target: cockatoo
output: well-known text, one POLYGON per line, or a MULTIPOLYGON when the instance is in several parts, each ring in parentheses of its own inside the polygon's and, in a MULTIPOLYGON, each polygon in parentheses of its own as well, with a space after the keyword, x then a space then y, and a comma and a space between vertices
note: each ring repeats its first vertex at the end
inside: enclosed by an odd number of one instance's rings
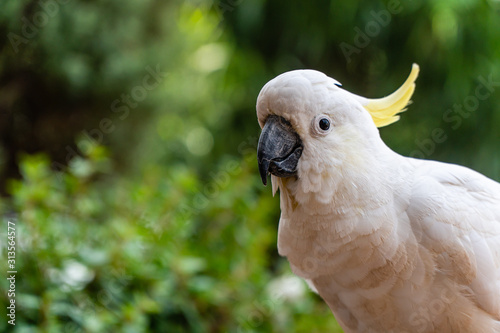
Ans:
POLYGON ((381 139, 377 128, 395 122, 408 103, 414 90, 419 68, 415 63, 406 82, 395 93, 380 99, 368 99, 344 90, 338 81, 314 70, 296 70, 282 74, 270 81, 262 88, 257 101, 257 117, 262 130, 258 145, 258 160, 260 175, 265 186, 270 172, 273 194, 279 189, 281 213, 278 230, 278 250, 280 255, 286 256, 294 273, 307 281, 313 291, 317 292, 328 305, 345 332, 500 332, 500 184, 470 169, 456 165, 404 157, 389 149, 381 139))

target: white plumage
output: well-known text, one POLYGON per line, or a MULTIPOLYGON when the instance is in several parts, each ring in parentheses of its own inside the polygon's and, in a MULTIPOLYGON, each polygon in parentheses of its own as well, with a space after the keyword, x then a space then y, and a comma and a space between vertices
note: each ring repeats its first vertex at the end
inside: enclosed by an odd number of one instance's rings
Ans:
MULTIPOLYGON (((387 147, 381 139, 376 125, 383 126, 398 120, 396 114, 407 105, 413 91, 418 68, 415 64, 412 73, 406 83, 392 95, 380 100, 369 100, 342 89, 337 81, 317 71, 299 70, 285 73, 266 83, 257 99, 257 114, 260 126, 264 127, 270 116, 286 120, 297 135, 301 150, 294 151, 299 156, 294 173, 274 170, 266 164, 263 176, 269 171, 281 177, 271 176, 273 191, 280 189, 281 217, 279 223, 278 245, 279 253, 287 257, 294 273, 306 279, 311 287, 325 300, 346 332, 500 332, 500 184, 468 168, 450 164, 402 157, 387 147)), ((259 166, 266 160, 272 164, 292 158, 284 155, 273 158, 259 156, 259 166)), ((259 154, 263 149, 266 138, 260 137, 259 154)))

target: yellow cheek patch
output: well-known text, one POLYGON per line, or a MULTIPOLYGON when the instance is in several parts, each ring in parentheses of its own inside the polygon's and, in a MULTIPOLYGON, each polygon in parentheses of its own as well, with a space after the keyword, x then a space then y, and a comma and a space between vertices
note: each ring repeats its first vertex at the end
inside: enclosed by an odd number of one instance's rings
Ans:
POLYGON ((410 103, 410 99, 415 89, 415 82, 418 76, 419 70, 419 66, 414 63, 410 74, 407 79, 400 88, 393 93, 385 97, 377 99, 367 99, 368 103, 364 105, 372 117, 376 126, 381 127, 391 124, 399 120, 400 116, 396 114, 406 111, 405 107, 410 103))

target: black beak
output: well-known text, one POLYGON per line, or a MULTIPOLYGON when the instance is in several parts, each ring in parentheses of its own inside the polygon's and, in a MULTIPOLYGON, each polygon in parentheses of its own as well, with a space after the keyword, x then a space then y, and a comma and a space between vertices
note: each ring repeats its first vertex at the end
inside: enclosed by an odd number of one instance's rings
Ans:
POLYGON ((293 129, 291 124, 282 117, 271 115, 267 119, 259 139, 257 156, 258 160, 260 174, 264 185, 267 185, 267 178, 268 172, 279 177, 289 177, 297 175, 297 165, 303 149, 302 143, 300 137, 293 129))

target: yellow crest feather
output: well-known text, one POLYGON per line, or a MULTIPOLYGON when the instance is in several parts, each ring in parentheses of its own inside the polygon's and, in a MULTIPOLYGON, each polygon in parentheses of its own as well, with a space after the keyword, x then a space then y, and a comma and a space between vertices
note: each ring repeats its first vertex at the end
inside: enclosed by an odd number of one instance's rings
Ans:
POLYGON ((405 107, 410 103, 410 99, 415 89, 415 84, 419 71, 419 66, 415 63, 414 63, 410 74, 407 79, 400 88, 393 93, 385 97, 377 99, 368 99, 368 103, 363 106, 365 107, 371 115, 377 127, 382 127, 394 123, 401 117, 396 114, 406 111, 405 107))

